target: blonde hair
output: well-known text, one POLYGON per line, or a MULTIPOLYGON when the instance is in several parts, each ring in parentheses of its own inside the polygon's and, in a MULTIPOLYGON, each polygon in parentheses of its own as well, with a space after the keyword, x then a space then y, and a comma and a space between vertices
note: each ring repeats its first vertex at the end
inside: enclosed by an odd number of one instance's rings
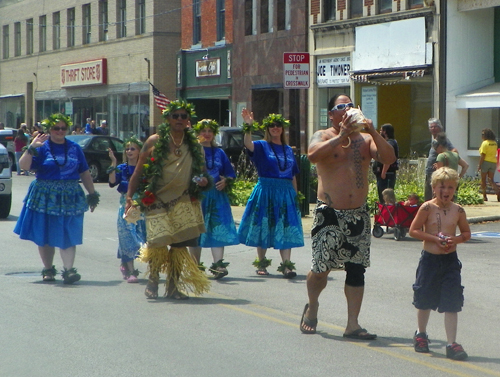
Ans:
POLYGON ((394 190, 391 188, 387 188, 382 191, 382 194, 385 204, 394 204, 396 203, 396 199, 394 190))
POLYGON ((432 173, 431 180, 431 186, 435 188, 438 184, 443 183, 447 181, 453 181, 457 187, 460 180, 459 176, 456 170, 443 166, 432 173))

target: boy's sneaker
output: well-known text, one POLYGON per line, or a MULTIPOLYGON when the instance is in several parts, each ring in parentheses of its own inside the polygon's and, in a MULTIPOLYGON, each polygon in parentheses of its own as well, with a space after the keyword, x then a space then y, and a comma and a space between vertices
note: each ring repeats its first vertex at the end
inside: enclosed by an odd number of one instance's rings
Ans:
POLYGON ((424 353, 428 353, 429 349, 428 345, 430 342, 426 333, 419 333, 415 332, 415 334, 413 338, 415 352, 424 353))
POLYGON ((465 360, 468 356, 461 345, 455 342, 452 344, 447 346, 446 349, 446 357, 454 360, 465 360))

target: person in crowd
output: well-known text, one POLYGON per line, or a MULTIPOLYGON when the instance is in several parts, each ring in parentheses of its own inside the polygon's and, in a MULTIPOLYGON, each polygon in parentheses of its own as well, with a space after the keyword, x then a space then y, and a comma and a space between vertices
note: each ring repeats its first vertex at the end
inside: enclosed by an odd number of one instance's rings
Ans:
MULTIPOLYGON (((380 203, 384 203, 383 198, 382 192, 387 188, 395 189, 396 179, 396 172, 398 169, 398 161, 397 159, 394 163, 390 164, 383 164, 377 161, 374 162, 373 167, 373 171, 375 175, 377 182, 377 190, 380 203)), ((394 128, 391 124, 387 123, 381 127, 380 134, 394 149, 396 157, 398 159, 399 155, 399 147, 397 142, 394 138, 394 128)))
POLYGON ((117 191, 121 194, 120 199, 120 205, 118 211, 117 227, 118 231, 118 248, 117 257, 121 260, 120 269, 124 280, 130 283, 137 283, 139 271, 134 266, 134 260, 138 257, 140 248, 146 241, 146 228, 143 213, 139 218, 129 222, 125 217, 125 211, 126 197, 129 181, 136 167, 140 151, 144 144, 136 138, 132 137, 124 141, 123 163, 117 166, 117 159, 112 150, 108 149, 109 156, 111 160, 111 165, 108 170, 109 178, 108 182, 110 187, 118 186, 117 191))
POLYGON ((414 207, 419 205, 420 201, 419 195, 415 193, 410 193, 412 194, 409 194, 407 199, 404 203, 405 206, 412 206, 414 207))
POLYGON ((57 272, 53 262, 56 246, 60 249, 63 266, 62 276, 64 284, 72 284, 80 280, 81 276, 73 266, 76 253, 76 245, 82 245, 84 212, 89 209, 93 212, 99 201, 99 195, 95 190, 85 157, 81 148, 78 144, 65 138, 68 129, 72 124, 70 118, 60 113, 55 113, 42 122, 44 129, 44 134, 38 134, 20 158, 20 166, 24 171, 35 170, 36 178, 31 184, 26 197, 14 231, 22 239, 33 241, 37 245, 44 267, 42 273, 43 281, 48 282, 54 281, 57 272), (88 193, 87 198, 79 183, 80 179, 88 193))
POLYGON ((300 211, 298 206, 296 176, 299 171, 292 149, 286 142, 285 127, 289 127, 289 122, 280 114, 270 114, 262 121, 265 132, 264 140, 252 141, 252 130, 257 126, 254 122, 253 113, 246 109, 241 110, 244 123, 244 144, 257 170, 259 178, 248 201, 238 229, 239 242, 248 246, 257 247, 257 258, 253 264, 257 269, 256 274, 262 276, 268 275, 267 267, 271 265, 271 260, 266 258, 266 250, 271 247, 279 249, 282 261, 278 269, 286 279, 296 277, 295 265, 291 260, 291 248, 304 246, 304 242, 300 211))
POLYGON ((42 134, 44 133, 43 128, 40 122, 36 122, 34 125, 32 134, 31 135, 31 140, 33 140, 38 134, 42 134))
POLYGON ((106 127, 108 127, 107 122, 106 120, 102 120, 100 126, 96 128, 95 133, 95 134, 100 135, 109 135, 109 129, 106 127))
MULTIPOLYGON (((436 169, 436 165, 435 165, 438 152, 433 148, 431 144, 426 164, 425 173, 426 171, 425 183, 424 200, 427 201, 432 199, 432 189, 431 185, 430 180, 432 174, 436 169)), ((432 140, 436 139, 437 134, 444 131, 443 126, 440 120, 436 118, 430 118, 428 121, 428 125, 432 140)), ((451 151, 458 152, 451 142, 447 138, 447 149, 451 151)))
POLYGON ((84 133, 81 126, 79 125, 75 125, 73 131, 72 130, 71 134, 74 135, 84 134, 84 133))
POLYGON ((95 121, 93 121, 90 117, 86 119, 85 132, 85 134, 92 134, 94 133, 95 125, 95 121))
POLYGON ((203 267, 200 262, 201 252, 202 247, 211 248, 213 258, 213 262, 209 270, 213 274, 215 279, 220 279, 228 274, 227 267, 229 263, 224 262, 224 247, 239 244, 236 228, 231 211, 229 200, 226 191, 230 182, 235 178, 235 172, 227 156, 223 150, 217 147, 214 136, 218 134, 219 126, 215 120, 207 119, 203 119, 194 125, 194 129, 204 150, 207 171, 213 179, 214 185, 211 189, 204 193, 204 197, 202 201, 202 207, 205 223, 206 232, 201 234, 198 247, 190 247, 191 254, 198 264, 203 267))
POLYGON ((15 148, 15 153, 16 165, 17 175, 21 175, 24 174, 29 175, 29 171, 23 172, 21 168, 19 161, 23 153, 23 148, 29 143, 29 139, 22 128, 21 128, 17 130, 16 136, 14 140, 15 148))
POLYGON ((427 327, 431 310, 436 310, 440 313, 445 313, 445 330, 447 338, 446 357, 455 360, 465 360, 468 356, 462 346, 456 342, 458 319, 458 314, 462 309, 464 300, 461 282, 461 271, 462 265, 457 255, 457 244, 465 242, 471 238, 471 233, 464 208, 456 204, 452 200, 460 178, 455 170, 448 167, 441 167, 432 174, 431 182, 435 196, 432 200, 425 202, 419 209, 415 218, 411 224, 409 232, 410 236, 423 241, 423 248, 416 274, 416 280, 413 286, 413 303, 417 311, 417 323, 418 327, 414 335, 414 351, 425 353, 429 353, 427 327), (457 226, 461 234, 456 235, 457 226))
POLYGON ((5 128, 5 126, 3 122, 0 122, 0 130, 6 129, 5 128))
POLYGON ((391 188, 386 188, 388 189, 384 189, 382 193, 383 199, 383 203, 387 205, 395 205, 396 203, 396 198, 394 190, 391 188))
POLYGON ((371 120, 365 118, 361 124, 348 111, 355 106, 347 94, 337 94, 331 98, 328 105, 331 128, 318 131, 312 136, 308 152, 309 161, 316 165, 318 176, 318 201, 314 213, 314 224, 311 231, 312 243, 312 266, 307 278, 308 303, 305 305, 299 329, 305 334, 315 334, 318 321, 319 296, 327 284, 327 279, 330 271, 341 268, 346 271, 344 290, 347 302, 347 323, 343 336, 351 339, 372 340, 378 337, 360 326, 358 318, 363 300, 366 268, 370 266, 371 221, 366 201, 368 193, 368 173, 372 159, 390 165, 396 160, 394 149, 375 129, 371 120), (357 131, 360 125, 364 128, 365 134, 357 131))
POLYGON ((182 290, 192 290, 196 295, 208 291, 210 283, 205 273, 199 270, 198 266, 188 252, 187 247, 198 246, 198 238, 205 230, 200 200, 203 191, 210 188, 210 177, 205 171, 205 161, 202 148, 192 130, 187 127, 187 123, 194 114, 193 105, 182 100, 174 100, 169 103, 163 113, 166 122, 158 126, 158 133, 151 135, 146 141, 140 153, 136 168, 130 180, 126 200, 126 213, 134 204, 134 195, 139 189, 139 202, 144 209, 146 223, 147 243, 141 250, 140 261, 147 263, 149 278, 145 292, 146 298, 158 298, 159 272, 167 273, 166 297, 179 300, 189 298, 182 290))
POLYGON ((477 170, 481 175, 481 187, 483 195, 483 200, 487 201, 488 199, 486 195, 486 179, 488 178, 491 185, 497 196, 497 199, 500 203, 500 187, 493 180, 496 168, 498 146, 494 132, 490 129, 487 128, 482 130, 481 136, 483 140, 479 149, 480 157, 479 165, 477 170))
POLYGON ((446 133, 442 132, 437 134, 435 139, 432 141, 432 145, 433 149, 437 152, 435 167, 437 169, 444 166, 447 166, 459 172, 459 177, 462 178, 466 173, 469 167, 468 163, 460 157, 458 153, 454 151, 448 150, 448 141, 446 133), (460 165, 460 171, 458 170, 460 165))

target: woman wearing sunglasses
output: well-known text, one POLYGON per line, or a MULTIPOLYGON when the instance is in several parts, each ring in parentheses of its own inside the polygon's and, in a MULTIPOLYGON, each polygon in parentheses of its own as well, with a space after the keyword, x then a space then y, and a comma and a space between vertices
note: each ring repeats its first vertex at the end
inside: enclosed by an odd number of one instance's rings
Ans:
POLYGON ((123 160, 127 162, 117 165, 117 160, 112 150, 108 148, 109 156, 112 162, 108 170, 109 178, 108 182, 110 187, 114 187, 118 185, 117 190, 121 195, 120 200, 120 206, 118 212, 117 226, 118 230, 118 250, 117 257, 121 259, 120 270, 124 279, 129 283, 138 283, 138 270, 134 268, 134 259, 138 257, 140 248, 146 241, 146 228, 143 214, 141 214, 139 219, 134 222, 127 221, 124 217, 125 212, 126 196, 129 181, 136 167, 140 151, 143 145, 137 138, 132 137, 124 142, 123 160))
POLYGON ((258 258, 252 264, 257 268, 256 273, 262 276, 268 275, 267 267, 272 263, 266 256, 267 248, 272 247, 280 250, 282 262, 278 268, 285 278, 294 278, 296 275, 294 263, 290 262, 291 248, 304 246, 303 233, 300 212, 298 207, 296 177, 299 171, 292 149, 287 145, 284 127, 288 127, 290 123, 279 114, 271 114, 263 120, 263 127, 255 126, 252 112, 243 108, 242 115, 245 123, 244 128, 244 143, 253 162, 257 169, 259 179, 249 199, 238 230, 239 241, 245 245, 257 247, 258 258), (253 128, 265 128, 265 140, 252 141, 251 133, 253 128))
POLYGON ((22 239, 33 241, 37 245, 44 267, 42 274, 44 282, 54 282, 57 272, 53 263, 55 252, 55 247, 59 247, 63 265, 62 275, 64 284, 72 284, 81 278, 73 266, 76 252, 76 245, 82 244, 84 212, 90 208, 92 213, 99 201, 99 195, 94 189, 93 181, 89 172, 87 163, 82 150, 78 144, 65 138, 68 129, 72 124, 70 118, 58 112, 42 122, 45 133, 39 133, 33 140, 20 159, 20 165, 23 170, 35 170, 36 178, 31 184, 20 215, 14 231, 22 239), (88 194, 86 198, 84 192, 79 184, 80 178, 88 194))

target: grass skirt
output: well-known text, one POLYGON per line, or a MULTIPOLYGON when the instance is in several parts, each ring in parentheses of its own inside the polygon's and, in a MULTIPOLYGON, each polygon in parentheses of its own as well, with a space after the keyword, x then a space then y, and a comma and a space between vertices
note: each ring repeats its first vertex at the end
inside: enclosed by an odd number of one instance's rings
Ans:
POLYGON ((191 291, 197 296, 209 291, 210 287, 210 282, 204 272, 199 270, 198 266, 193 260, 186 247, 171 247, 169 251, 168 246, 151 246, 147 244, 140 250, 139 261, 149 264, 147 274, 154 276, 160 273, 167 273, 167 278, 166 285, 168 290, 169 281, 172 280, 178 291, 185 292, 191 291))
POLYGON ((292 181, 287 179, 263 178, 261 177, 254 188, 246 206, 238 231, 239 242, 246 245, 265 248, 286 249, 304 246, 303 232, 300 212, 297 201, 297 195, 293 187, 292 181))
POLYGON ((239 244, 235 223, 234 222, 228 197, 226 193, 213 188, 203 193, 204 197, 202 201, 202 207, 206 232, 201 234, 199 244, 202 247, 221 247, 239 244))

